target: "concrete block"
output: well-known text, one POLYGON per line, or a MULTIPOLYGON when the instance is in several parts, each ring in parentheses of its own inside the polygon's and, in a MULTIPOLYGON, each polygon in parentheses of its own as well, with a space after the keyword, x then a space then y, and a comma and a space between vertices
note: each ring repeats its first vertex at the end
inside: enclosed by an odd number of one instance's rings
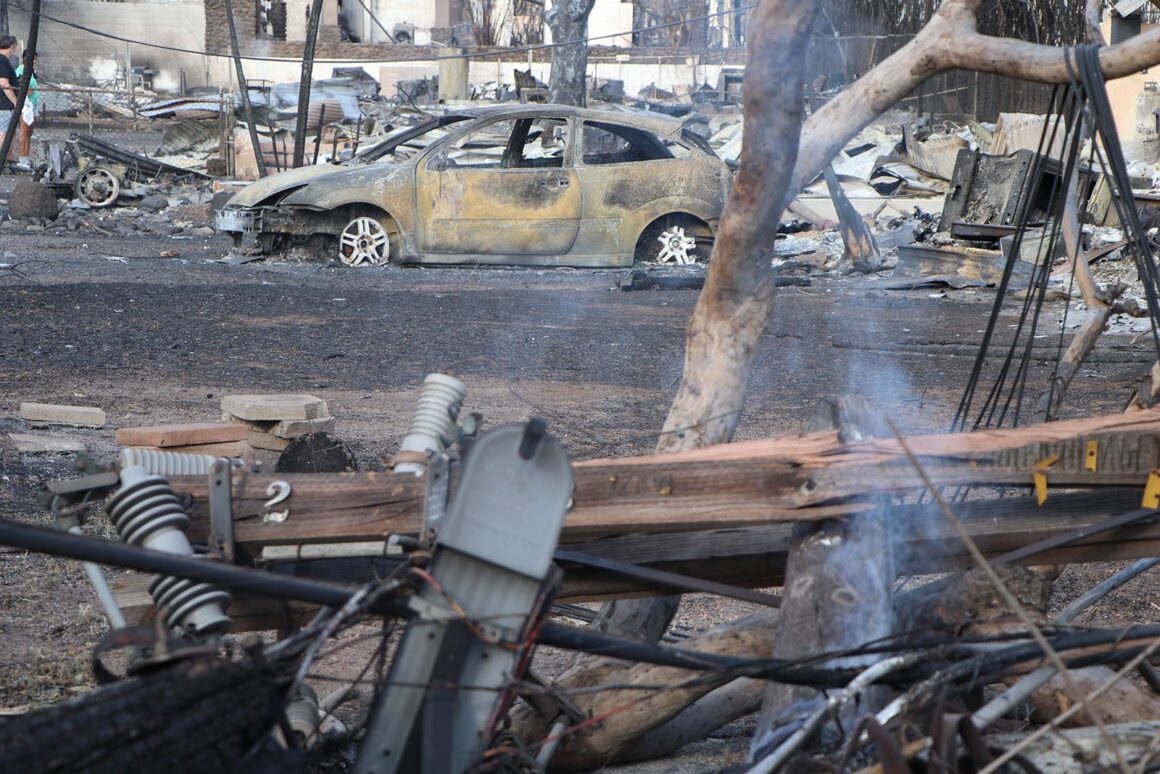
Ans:
POLYGON ((275 424, 268 432, 275 436, 287 439, 318 432, 333 433, 336 425, 334 417, 327 417, 309 420, 284 420, 275 424))
POLYGON ((280 452, 286 448, 289 444, 290 440, 272 435, 258 430, 249 430, 247 441, 250 446, 256 449, 266 450, 280 452))
POLYGON ((20 404, 20 413, 23 418, 32 423, 74 425, 98 427, 104 426, 106 422, 106 416, 104 411, 95 407, 89 407, 25 402, 20 404))
POLYGON ((61 436, 11 433, 9 437, 15 445, 18 452, 30 454, 47 453, 78 452, 85 451, 85 445, 77 440, 61 436))
POLYGON ((169 447, 235 442, 246 440, 248 428, 243 424, 191 423, 181 424, 121 428, 116 431, 116 442, 122 446, 147 446, 164 448, 169 447))
POLYGON ((328 416, 328 409, 325 401, 314 396, 302 394, 274 394, 270 395, 238 395, 224 396, 221 401, 221 407, 223 412, 247 421, 254 421, 309 420, 328 416))

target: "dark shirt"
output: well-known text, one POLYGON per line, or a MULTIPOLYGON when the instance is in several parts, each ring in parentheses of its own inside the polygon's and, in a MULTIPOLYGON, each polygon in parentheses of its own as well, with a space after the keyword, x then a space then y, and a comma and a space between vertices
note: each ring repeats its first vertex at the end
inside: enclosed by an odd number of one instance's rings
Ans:
MULTIPOLYGON (((0 79, 7 79, 14 94, 18 89, 18 79, 11 63, 7 56, 0 56, 0 79)), ((4 91, 0 88, 0 111, 10 111, 15 109, 15 106, 4 91)))

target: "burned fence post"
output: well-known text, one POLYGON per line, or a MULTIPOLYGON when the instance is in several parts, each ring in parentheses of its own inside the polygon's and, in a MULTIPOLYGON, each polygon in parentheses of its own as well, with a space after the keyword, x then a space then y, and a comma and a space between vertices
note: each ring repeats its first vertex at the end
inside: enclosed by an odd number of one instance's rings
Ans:
POLYGON ((322 10, 323 0, 313 0, 310 11, 304 47, 298 98, 298 110, 296 122, 292 166, 296 168, 304 165, 306 130, 310 98, 313 66, 322 10))
POLYGON ((0 173, 7 163, 8 155, 17 133, 20 119, 30 86, 38 38, 41 4, 40 0, 33 0, 28 41, 23 55, 24 63, 24 71, 21 77, 17 95, 17 99, 8 124, 5 128, 3 141, 0 145, 0 173))
POLYGON ((232 4, 232 0, 225 0, 226 10, 232 57, 234 62, 243 111, 243 117, 246 122, 251 144, 254 150, 258 171, 259 178, 264 178, 267 174, 267 170, 264 157, 261 151, 249 93, 241 59, 232 4))
POLYGON ((320 104, 320 112, 318 121, 318 125, 314 141, 314 147, 312 159, 312 164, 317 164, 325 125, 326 111, 326 103, 320 104))

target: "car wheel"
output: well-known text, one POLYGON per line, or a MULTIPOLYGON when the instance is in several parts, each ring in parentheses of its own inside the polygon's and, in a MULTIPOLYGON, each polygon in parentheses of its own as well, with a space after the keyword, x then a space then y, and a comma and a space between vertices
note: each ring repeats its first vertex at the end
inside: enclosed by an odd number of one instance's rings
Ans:
POLYGON ((350 266, 377 266, 387 263, 391 257, 390 235, 380 220, 374 217, 360 216, 352 219, 340 233, 338 242, 339 260, 344 264, 350 266))
POLYGON ((678 265, 687 265, 706 262, 711 254, 712 238, 707 227, 690 218, 669 216, 653 223, 643 232, 638 242, 636 254, 637 260, 654 263, 678 265))
POLYGON ((112 171, 98 166, 94 166, 85 168, 78 176, 75 183, 75 192, 78 198, 83 202, 94 208, 103 208, 112 206, 116 202, 121 190, 120 181, 112 171))

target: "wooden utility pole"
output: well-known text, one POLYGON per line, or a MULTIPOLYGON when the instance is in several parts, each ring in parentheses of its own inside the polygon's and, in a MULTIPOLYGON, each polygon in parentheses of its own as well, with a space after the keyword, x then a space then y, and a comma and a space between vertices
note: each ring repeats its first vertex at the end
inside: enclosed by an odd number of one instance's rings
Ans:
POLYGON ((41 4, 41 0, 33 0, 31 15, 28 41, 23 55, 24 69, 19 86, 16 103, 8 124, 5 130, 3 142, 0 146, 0 173, 7 163, 8 155, 17 133, 20 119, 33 73, 33 67, 38 37, 41 4))
POLYGON ((313 0, 308 21, 302 63, 294 144, 293 167, 301 167, 304 162, 307 118, 308 118, 312 76, 315 52, 321 17, 323 0, 313 0))
POLYGON ((250 141, 254 151, 259 177, 265 177, 267 173, 264 156, 261 149, 254 119, 251 101, 240 55, 235 19, 231 0, 225 0, 232 56, 234 61, 243 110, 243 115, 247 125, 250 141))

